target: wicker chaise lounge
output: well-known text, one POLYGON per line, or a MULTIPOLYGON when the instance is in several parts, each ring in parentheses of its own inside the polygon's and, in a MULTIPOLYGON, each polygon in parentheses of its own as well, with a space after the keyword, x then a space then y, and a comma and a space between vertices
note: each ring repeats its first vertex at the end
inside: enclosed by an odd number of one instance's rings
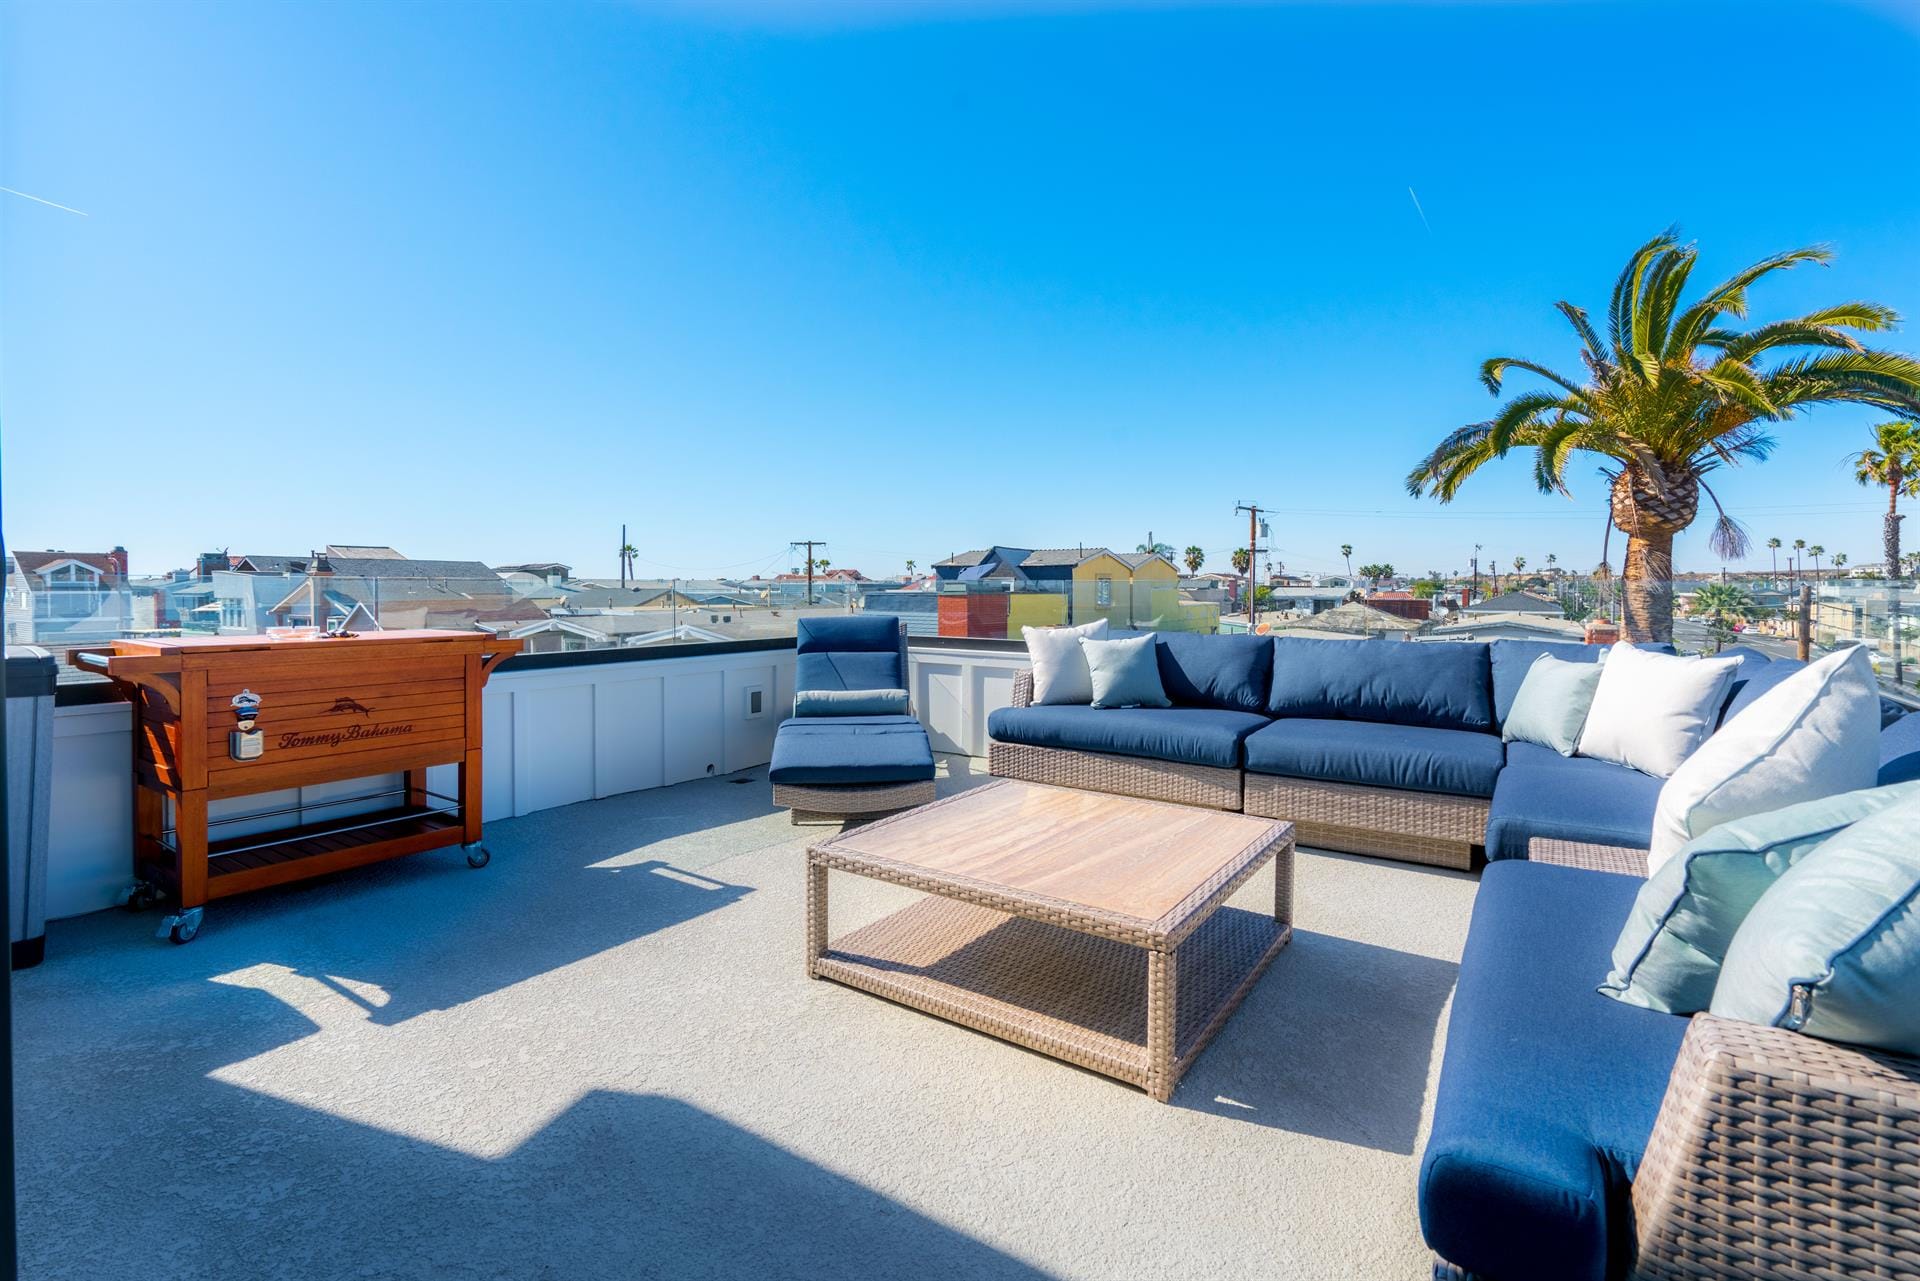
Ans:
POLYGON ((935 799, 935 767, 925 729, 908 712, 906 634, 904 624, 893 615, 800 619, 797 626, 796 711, 777 731, 770 770, 774 805, 790 808, 793 823, 838 821, 850 816, 906 809, 935 799))

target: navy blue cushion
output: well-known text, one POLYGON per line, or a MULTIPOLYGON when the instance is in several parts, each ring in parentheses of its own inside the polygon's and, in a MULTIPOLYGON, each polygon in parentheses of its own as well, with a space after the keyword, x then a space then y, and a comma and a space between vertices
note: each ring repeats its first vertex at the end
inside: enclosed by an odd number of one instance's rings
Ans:
POLYGON ((796 689, 804 691, 839 690, 905 689, 905 676, 897 649, 884 652, 859 651, 803 652, 796 657, 796 689))
POLYGON ((1243 748, 1248 772, 1457 795, 1491 796, 1506 756, 1500 738, 1484 732, 1349 721, 1295 718, 1276 721, 1248 738, 1243 748))
POLYGON ((1752 656, 1754 651, 1743 650, 1740 654, 1742 661, 1736 670, 1718 723, 1722 726, 1767 692, 1807 665, 1796 659, 1761 660, 1757 663, 1752 656))
POLYGON ((1493 791, 1486 836, 1487 859, 1526 859, 1529 840, 1534 836, 1611 844, 1643 849, 1650 847, 1654 811, 1664 781, 1612 762, 1584 757, 1563 757, 1548 747, 1518 742, 1507 745, 1507 763, 1493 791))
POLYGON ((1157 634, 1156 649, 1163 690, 1176 706, 1199 706, 1258 713, 1266 709, 1272 668, 1272 645, 1266 638, 1250 635, 1221 635, 1173 632, 1157 634))
POLYGON ((1910 712, 1882 730, 1880 738, 1881 760, 1878 782, 1882 786, 1920 779, 1920 712, 1910 712))
POLYGON ((1328 640, 1276 637, 1269 711, 1276 716, 1354 720, 1484 731, 1493 725, 1488 645, 1482 643, 1414 642, 1399 640, 1328 640))
POLYGON ((1460 967, 1432 1124, 1420 1175, 1420 1217, 1425 1240, 1440 1256, 1476 1274, 1505 1281, 1605 1281, 1623 1275, 1633 1231, 1628 1189, 1644 1152, 1689 1020, 1612 1001, 1594 990, 1608 972, 1611 951, 1642 880, 1538 863, 1490 865, 1483 874, 1460 967))
POLYGON ((1739 657, 1745 662, 1756 668, 1767 664, 1775 660, 1774 656, 1754 647, 1745 645, 1734 645, 1726 648, 1714 656, 1721 657, 1739 657))
POLYGON ((919 781, 934 778, 934 762, 925 729, 911 716, 851 716, 828 718, 797 718, 784 721, 777 731, 770 770, 771 781, 779 783, 814 784, 860 784, 919 781))
POLYGON ((1239 768, 1242 742, 1249 734, 1271 723, 1264 715, 1207 708, 1094 708, 1089 706, 1053 705, 998 709, 989 716, 989 733, 997 741, 1031 746, 1106 753, 1223 768, 1239 768))
MULTIPOLYGON (((1503 725, 1525 676, 1537 657, 1545 653, 1570 662, 1597 662, 1607 647, 1579 642, 1566 642, 1501 639, 1490 642, 1494 710, 1498 724, 1503 725)), ((1672 654, 1677 652, 1670 642, 1637 642, 1633 647, 1650 652, 1672 654)))
POLYGON ((897 652, 901 644, 899 617, 891 615, 851 615, 828 617, 804 617, 796 621, 796 649, 799 654, 818 652, 897 652))
POLYGON ((1576 642, 1562 642, 1510 639, 1500 639, 1489 642, 1493 705, 1497 724, 1504 725, 1524 678, 1538 657, 1545 654, 1570 662, 1595 662, 1604 652, 1604 647, 1576 642))

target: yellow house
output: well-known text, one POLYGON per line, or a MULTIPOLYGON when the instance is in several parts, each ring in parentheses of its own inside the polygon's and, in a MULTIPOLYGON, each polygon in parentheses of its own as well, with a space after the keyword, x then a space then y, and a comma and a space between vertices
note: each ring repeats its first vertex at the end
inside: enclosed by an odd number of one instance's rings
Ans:
POLYGON ((1073 563, 1071 578, 1071 605, 1068 621, 1079 626, 1105 617, 1111 626, 1123 628, 1131 627, 1132 606, 1131 589, 1133 569, 1124 559, 1105 549, 1093 549, 1073 563))

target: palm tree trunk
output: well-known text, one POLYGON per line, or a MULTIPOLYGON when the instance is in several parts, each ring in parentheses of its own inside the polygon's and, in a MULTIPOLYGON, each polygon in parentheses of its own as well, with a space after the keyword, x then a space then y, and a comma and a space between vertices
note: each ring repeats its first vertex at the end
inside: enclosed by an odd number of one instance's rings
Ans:
POLYGON ((1672 554, 1673 534, 1669 531, 1656 528, 1646 533, 1630 533, 1622 578, 1624 607, 1623 638, 1630 642, 1648 641, 1663 642, 1672 640, 1673 611, 1672 554))
POLYGON ((1673 610, 1672 551, 1674 536, 1691 524, 1698 511, 1699 482, 1690 472, 1674 468, 1657 477, 1637 465, 1629 465, 1615 478, 1610 498, 1613 524, 1629 536, 1621 580, 1623 607, 1622 638, 1630 642, 1666 642, 1672 640, 1673 610))

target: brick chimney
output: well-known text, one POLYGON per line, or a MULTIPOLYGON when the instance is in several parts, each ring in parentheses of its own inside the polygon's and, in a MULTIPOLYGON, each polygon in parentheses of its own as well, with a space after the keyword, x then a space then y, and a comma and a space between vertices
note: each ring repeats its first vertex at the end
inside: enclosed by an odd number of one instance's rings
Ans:
POLYGON ((1614 623, 1607 620, 1595 619, 1588 622, 1586 626, 1586 642, 1592 644, 1613 645, 1620 641, 1619 627, 1614 623))
POLYGON ((107 558, 114 567, 113 572, 124 580, 128 575, 128 551, 122 546, 116 545, 108 555, 107 558))

